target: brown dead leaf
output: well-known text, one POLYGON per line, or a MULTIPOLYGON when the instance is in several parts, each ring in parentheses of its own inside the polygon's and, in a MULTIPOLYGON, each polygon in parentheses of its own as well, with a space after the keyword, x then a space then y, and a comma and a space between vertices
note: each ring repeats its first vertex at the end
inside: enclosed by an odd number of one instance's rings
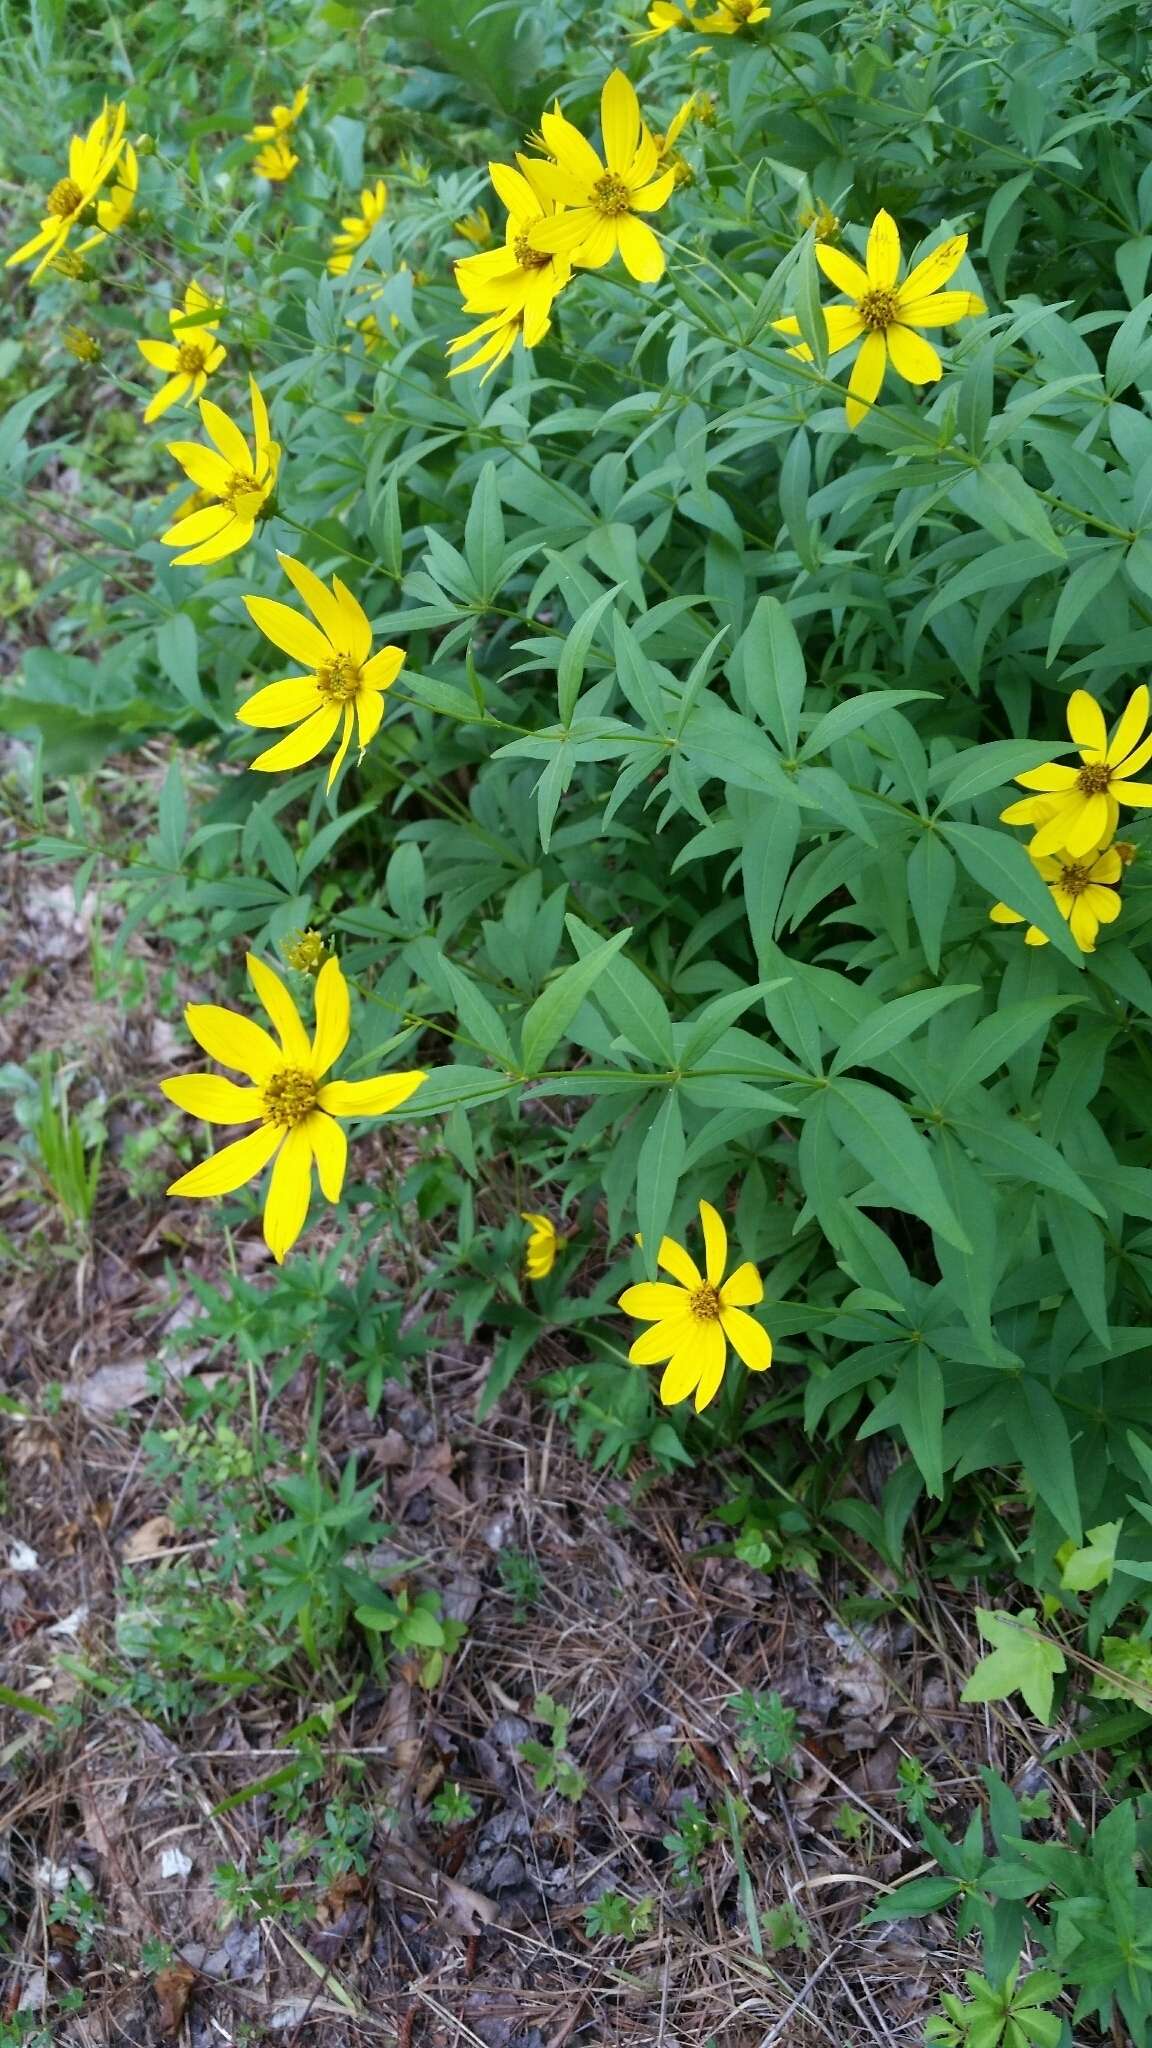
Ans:
POLYGON ((159 2010, 159 2025, 162 2033, 174 2039, 180 2032, 192 1989, 196 1981, 196 1972, 183 1962, 176 1962, 159 1971, 153 1981, 153 1989, 159 2010))
POLYGON ((470 1938, 479 1934, 485 1926, 493 1924, 497 1918, 497 1907, 493 1901, 442 1873, 436 1873, 437 1918, 440 1923, 465 1938, 470 1938))
POLYGON ((410 1446, 398 1429, 391 1428, 381 1435, 369 1438, 365 1441, 364 1448, 372 1464, 386 1470, 407 1464, 410 1453, 410 1446))
POLYGON ((467 1506, 466 1498, 449 1475, 456 1456, 448 1442, 434 1444, 409 1473, 397 1478, 394 1485, 394 1494, 397 1506, 402 1510, 419 1493, 427 1491, 442 1505, 455 1511, 467 1506))
MULTIPOLYGON (((92 1420, 105 1420, 150 1398, 155 1398, 155 1377, 150 1368, 154 1361, 142 1357, 101 1366, 84 1380, 67 1382, 61 1390, 61 1398, 78 1404, 83 1415, 92 1420)), ((186 1376, 193 1362, 190 1357, 175 1355, 164 1365, 164 1376, 172 1380, 179 1380, 186 1376)))
POLYGON ((172 1518, 162 1514, 148 1519, 128 1535, 123 1545, 121 1554, 124 1562, 134 1563, 162 1555, 166 1547, 178 1533, 172 1518))

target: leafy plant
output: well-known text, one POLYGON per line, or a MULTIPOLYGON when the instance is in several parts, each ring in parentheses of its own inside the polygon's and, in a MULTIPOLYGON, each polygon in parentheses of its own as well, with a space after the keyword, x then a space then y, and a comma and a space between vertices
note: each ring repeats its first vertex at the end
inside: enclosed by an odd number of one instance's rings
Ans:
POLYGON ((549 1740, 545 1743, 530 1737, 519 1744, 519 1753, 532 1766, 536 1790, 543 1793, 555 1788, 564 1799, 576 1804, 587 1790, 587 1779, 568 1751, 567 1740, 572 1717, 571 1710, 558 1703, 547 1693, 536 1696, 532 1716, 549 1730, 549 1740))

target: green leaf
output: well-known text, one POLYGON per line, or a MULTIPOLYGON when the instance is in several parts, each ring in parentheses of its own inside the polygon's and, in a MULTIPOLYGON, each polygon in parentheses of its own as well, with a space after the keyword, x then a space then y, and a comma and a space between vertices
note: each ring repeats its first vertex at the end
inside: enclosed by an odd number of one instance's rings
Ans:
POLYGON ((1061 1588, 1078 1592, 1089 1592, 1111 1581, 1114 1570, 1118 1541, 1123 1525, 1122 1519, 1098 1525, 1087 1531, 1088 1542, 1082 1547, 1074 1550, 1064 1560, 1061 1578, 1061 1588))
POLYGON ((1073 1449, 1064 1412, 1050 1391, 1032 1375, 1025 1375, 1004 1399, 1003 1420, 1016 1453, 1039 1495, 1067 1535, 1077 1544, 1081 1540, 1082 1526, 1073 1449))
POLYGON ((866 1082, 838 1079, 828 1086, 825 1097, 832 1127, 842 1144, 900 1208, 916 1214, 963 1252, 970 1250, 969 1242, 944 1195, 928 1145, 895 1097, 866 1082))
MULTIPOLYGON (((636 1048, 637 1054, 663 1069, 671 1069, 676 1062, 671 1020, 660 992, 638 966, 623 955, 609 959, 596 986, 595 999, 617 1031, 636 1048)), ((582 958, 588 957, 602 944, 598 933, 570 913, 564 921, 574 946, 582 958)))
POLYGON ((1083 1180, 1065 1161, 1057 1150, 1011 1117, 1001 1116, 993 1126, 982 1119, 956 1114, 951 1119, 971 1148, 993 1170, 1029 1183, 1052 1188, 1102 1218, 1105 1212, 1083 1180))
POLYGON ((800 813, 793 805, 763 804, 758 806, 744 834, 742 868, 748 922, 759 962, 774 939, 777 914, 790 872, 800 830, 800 813))
POLYGON ((1001 1069, 1015 1053, 1044 1033, 1052 1019, 1074 999, 1064 998, 1036 998, 1006 1005, 978 1023, 965 1037, 957 1052, 948 1060, 942 1102, 982 1082, 1001 1069))
POLYGON ((669 1089, 644 1139, 638 1163, 636 1206, 639 1229, 643 1239, 646 1266, 652 1274, 656 1269, 656 1255, 671 1214, 684 1162, 685 1135, 679 1098, 676 1089, 669 1089))
POLYGON ((1066 553, 1064 545, 1053 528, 1042 501, 1017 470, 1004 461, 990 461, 972 476, 973 492, 965 510, 974 510, 978 518, 995 534, 1000 522, 1036 541, 1054 557, 1062 560, 1066 553))
POLYGON ((991 1652, 979 1661, 961 1696, 963 1703, 981 1703, 1005 1700, 1019 1691, 1035 1717, 1045 1725, 1050 1725, 1055 1677, 1066 1672, 1065 1653, 1035 1628, 1036 1610, 1028 1607, 1014 1616, 999 1612, 976 1609, 976 1619, 982 1635, 993 1646, 991 1652))
POLYGON ((1084 959, 1065 921, 1022 844, 1003 833, 975 825, 949 823, 938 828, 976 884, 1036 925, 1076 967, 1082 967, 1084 959))
POLYGON ((894 1411, 929 1495, 941 1499, 944 1489, 943 1460, 944 1383, 938 1359, 922 1342, 901 1368, 894 1392, 894 1411))
POLYGON ((597 629, 606 610, 618 594, 619 585, 615 585, 593 601, 577 618, 566 638, 557 667, 558 720, 566 726, 570 723, 580 694, 587 660, 597 629))
POLYGON ((795 754, 798 742, 800 713, 806 686, 806 668, 802 649, 790 616, 778 599, 770 596, 759 597, 738 649, 749 704, 788 756, 795 754))
POLYGON ((521 1036, 521 1064, 525 1076, 539 1073, 552 1049, 559 1041, 610 960, 624 947, 633 932, 630 925, 570 965, 546 986, 524 1017, 521 1036))
POLYGON ((871 1064, 908 1038, 933 1016, 960 998, 978 992, 975 984, 959 984, 918 991, 884 1004, 849 1033, 834 1056, 831 1071, 837 1075, 851 1067, 871 1064))
POLYGON ((901 1886, 870 1909, 864 1918, 863 1925, 874 1925, 911 1917, 920 1917, 936 1911, 960 1894, 963 1886, 952 1878, 928 1876, 912 1880, 901 1886))
POLYGON ((943 929, 955 887, 956 863, 936 831, 924 830, 916 842, 907 862, 907 882, 909 899, 929 967, 933 973, 939 972, 943 929))

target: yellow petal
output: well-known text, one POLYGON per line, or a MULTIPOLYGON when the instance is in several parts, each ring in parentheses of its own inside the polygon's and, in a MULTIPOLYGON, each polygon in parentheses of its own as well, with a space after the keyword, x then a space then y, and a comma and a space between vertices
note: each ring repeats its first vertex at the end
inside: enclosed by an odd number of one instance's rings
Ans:
POLYGON ((763 1298, 763 1283, 756 1267, 750 1262, 745 1262, 736 1269, 720 1289, 721 1302, 725 1308, 746 1307, 760 1302, 763 1298))
POLYGON ((626 1289, 619 1299, 618 1306, 624 1313, 646 1320, 675 1320, 688 1312, 690 1295, 685 1289, 665 1283, 639 1283, 626 1289))
POLYGON ((306 1124, 302 1123, 290 1129, 277 1156, 270 1179, 264 1208, 263 1231, 265 1241, 277 1262, 281 1263, 304 1226, 311 1194, 311 1170, 312 1148, 306 1124))
POLYGON ((666 1235, 661 1242, 656 1261, 660 1267, 671 1274, 683 1286, 693 1290, 701 1288, 704 1284, 703 1277, 687 1250, 666 1235))
POLYGON ((326 1114, 313 1112, 306 1120, 305 1127, 316 1163, 321 1190, 327 1200, 337 1202, 340 1197, 346 1170, 348 1146, 347 1136, 342 1127, 326 1114))
POLYGON ((206 1198, 230 1193, 254 1178, 260 1173, 279 1145, 282 1133, 276 1124, 261 1125, 243 1137, 224 1147, 170 1185, 167 1192, 172 1195, 206 1198))
POLYGON ((691 1337, 698 1325, 690 1315, 683 1315, 674 1319, 657 1323, 641 1333, 633 1342, 628 1353, 629 1363, 641 1366, 662 1363, 672 1357, 691 1337))
POLYGON ((162 1080, 160 1087, 165 1096, 183 1110, 208 1122, 227 1124, 252 1122, 263 1116, 264 1102, 261 1090, 255 1087, 244 1088, 222 1077, 210 1075, 186 1075, 162 1080))
POLYGON ((277 728, 296 723, 310 716, 326 702, 311 677, 288 679, 270 684, 259 690, 238 709, 236 716, 239 722, 247 726, 261 728, 277 728))
POLYGON ((370 744, 382 722, 384 710, 384 699, 381 693, 371 693, 361 690, 355 700, 358 745, 361 752, 370 744))
POLYGON ((541 119, 541 131, 549 152, 560 168, 587 190, 605 171, 595 151, 576 127, 560 112, 546 112, 541 119))
POLYGON ((228 487, 232 472, 228 465, 218 453, 198 443, 189 441, 177 441, 166 445, 167 451, 185 472, 189 479, 197 488, 211 492, 221 498, 228 487))
POLYGON ((156 340, 142 339, 137 341, 136 346, 143 357, 150 365, 170 373, 179 368, 179 351, 174 344, 156 340))
POLYGON ((289 606, 274 600, 246 595, 243 601, 253 621, 264 635, 278 648, 314 671, 331 663, 336 647, 316 625, 289 606))
POLYGON ((823 243, 816 243, 815 248, 816 260, 821 270, 837 288, 857 300, 870 289, 868 274, 856 260, 852 258, 844 251, 823 243))
POLYGON ((897 324, 886 330, 886 338, 888 357, 897 373, 912 385, 934 382, 942 376, 943 366, 940 356, 932 345, 909 327, 897 324))
POLYGON ((1083 899, 1090 907, 1098 922, 1111 923, 1120 915, 1121 899, 1114 889, 1092 885, 1084 891, 1083 899))
POLYGON ((364 666, 361 672, 361 688, 383 691, 390 687, 400 672, 406 658, 405 650, 389 645, 379 650, 364 666))
POLYGON ((224 505, 219 504, 202 508, 179 520, 161 536, 163 544, 184 548, 204 541, 220 532, 231 523, 231 515, 224 505))
POLYGON ((725 1334, 746 1366, 753 1371, 765 1371, 772 1363, 772 1343, 769 1335, 756 1320, 739 1308, 724 1308, 719 1321, 725 1334))
POLYGON ((604 85, 601 96, 601 123, 607 167, 622 177, 630 168, 638 146, 641 124, 640 110, 635 90, 626 75, 617 68, 610 75, 604 85))
POLYGON ((865 416, 881 387, 887 355, 883 331, 873 330, 864 337, 853 366, 849 382, 849 393, 846 403, 846 415, 849 426, 855 428, 865 416))
POLYGON ((1024 916, 1003 903, 997 903, 990 908, 989 913, 990 919, 998 924, 1007 925, 1019 924, 1025 922, 1024 916))
POLYGON ((173 559, 173 566, 196 566, 210 564, 244 548, 253 536, 255 522, 241 519, 233 513, 228 515, 217 533, 173 559))
POLYGON ((347 753, 351 738, 354 720, 354 712, 352 702, 345 702, 343 714, 343 730, 339 745, 330 767, 327 780, 327 789, 331 790, 347 753))
POLYGON ((253 769, 268 772, 297 767, 316 757, 332 737, 340 718, 339 703, 326 703, 286 737, 256 757, 251 764, 253 769))
POLYGON ((1140 685, 1132 694, 1117 726, 1116 733, 1107 757, 1110 763, 1126 764, 1127 758, 1137 745, 1146 728, 1149 714, 1149 691, 1147 685, 1140 685))
POLYGON ((1152 734, 1147 739, 1125 758, 1121 759, 1115 767, 1113 773, 1113 789, 1122 796, 1123 791, 1122 786, 1126 779, 1137 775, 1147 764, 1152 757, 1152 734))
POLYGON ((1070 765, 1052 762, 1020 773, 1013 778, 1020 786, 1045 793, 1068 792, 1075 787, 1080 771, 1070 765))
POLYGON ((901 303, 923 298, 948 282, 963 259, 969 239, 965 233, 947 239, 912 268, 900 289, 901 303))
POLYGON ((899 270, 901 251, 899 234, 894 219, 882 208, 876 216, 869 233, 866 251, 866 265, 869 282, 873 289, 889 290, 895 285, 899 270))
POLYGON ((722 1382, 727 1356, 724 1340, 719 1325, 714 1323, 707 1328, 716 1333, 719 1343, 709 1337, 707 1358, 696 1389, 695 1398, 695 1409, 700 1414, 710 1404, 722 1382))
POLYGON ((312 613, 333 648, 340 652, 353 653, 348 644, 348 621, 338 598, 306 564, 280 551, 278 559, 283 570, 312 613))
POLYGON ((725 1226, 719 1214, 711 1204, 702 1200, 699 1205, 699 1213, 704 1235, 706 1258, 706 1277, 710 1286, 719 1287, 723 1278, 727 1257, 727 1234, 725 1226))
POLYGON ((326 1083, 318 1092, 318 1106, 330 1115, 354 1117, 383 1115, 399 1107, 415 1093, 427 1077, 424 1070, 413 1070, 351 1082, 337 1081, 326 1083))
POLYGON ((630 275, 638 282, 654 283, 663 276, 666 265, 664 253, 656 234, 646 223, 631 213, 619 216, 616 225, 616 237, 621 257, 630 275))
MULTIPOLYGON (((830 353, 835 353, 858 339, 865 331, 864 323, 859 314, 857 308, 853 306, 834 306, 823 309, 827 334, 827 345, 830 353)), ((783 320, 773 323, 783 331, 799 333, 799 323, 794 321, 787 325, 783 320)))
POLYGON ((339 577, 334 574, 332 584, 342 620, 343 647, 357 665, 367 661, 372 645, 372 628, 367 616, 359 602, 339 577))
POLYGON ((1095 943, 1100 923, 1095 915, 1086 892, 1071 902, 1067 915, 1072 936, 1083 952, 1095 951, 1095 943))
POLYGON ((987 308, 983 300, 973 294, 962 291, 941 292, 920 296, 911 296, 906 283, 898 295, 900 320, 905 324, 920 328, 935 328, 957 323, 961 320, 985 313, 987 308))
POLYGON ((203 1050, 222 1065, 245 1074, 253 1081, 260 1085, 282 1062, 282 1056, 272 1037, 252 1019, 214 1005, 189 1004, 184 1010, 185 1021, 193 1037, 203 1050))
POLYGON ((1104 759, 1107 747, 1107 729, 1101 707, 1088 691, 1078 688, 1072 693, 1067 706, 1067 721, 1069 733, 1076 745, 1097 759, 1104 759))
POLYGON ((316 981, 315 994, 316 1028, 309 1061, 310 1071, 320 1077, 337 1061, 347 1044, 350 1028, 350 1004, 349 989, 338 960, 331 955, 321 969, 316 981))
POLYGON ((1108 824, 1108 807, 1106 797, 1102 794, 1093 794, 1086 798, 1079 816, 1067 826, 1064 845, 1073 856, 1080 856, 1094 850, 1106 836, 1108 824))
POLYGON ((277 973, 266 963, 250 952, 246 957, 246 967, 255 992, 270 1018, 279 1037, 284 1056, 288 1063, 307 1072, 312 1072, 310 1043, 292 997, 277 973))
POLYGON ((200 402, 199 411, 206 431, 231 471, 247 474, 252 472, 252 458, 244 436, 218 405, 205 399, 200 402))
POLYGON ((187 395, 191 387, 192 381, 186 373, 178 373, 166 381, 153 396, 142 415, 144 424, 150 424, 187 395))

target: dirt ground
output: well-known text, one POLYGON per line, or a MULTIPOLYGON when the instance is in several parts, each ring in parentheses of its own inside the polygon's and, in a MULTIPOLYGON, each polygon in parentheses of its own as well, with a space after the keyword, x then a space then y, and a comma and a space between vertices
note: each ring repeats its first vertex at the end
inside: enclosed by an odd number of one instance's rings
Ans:
MULTIPOLYGON (((981 1763, 1070 1812, 1086 1795, 1043 1764, 1012 1714, 957 1704, 976 1653, 969 1597, 925 1590, 869 1615, 865 1550, 821 1561, 821 1579, 742 1564, 716 1511, 733 1471, 595 1473, 523 1374, 482 1424, 474 1416, 489 1360, 484 1341, 436 1340, 373 1414, 335 1370, 326 1374, 319 1442, 332 1483, 354 1453, 361 1481, 382 1475, 388 1535, 366 1562, 404 1566, 467 1630, 440 1681, 424 1688, 414 1658, 394 1658, 382 1682, 337 1660, 290 1660, 272 1683, 201 1685, 183 1715, 152 1714, 122 1685, 127 1623, 180 1565, 221 1577, 213 1538, 177 1524, 178 1474, 161 1484, 142 1439, 185 1425, 188 1388, 215 1375, 246 1377, 252 1410, 289 1444, 302 1438, 317 1387, 315 1361, 270 1395, 277 1357, 252 1365, 187 1339, 196 1306, 188 1283, 225 1257, 210 1221, 177 1224, 158 1187, 122 1167, 123 1139, 150 1115, 150 1084, 171 1063, 177 1000, 123 1006, 93 965, 92 923, 112 916, 106 905, 74 907, 68 876, 28 864, 9 839, 0 877, 8 904, 0 1064, 55 1046, 107 1096, 110 1139, 90 1243, 68 1247, 47 1209, 6 1096, 0 1096, 0 1220, 6 1271, 0 1315, 0 1610, 4 1685, 50 1717, 18 1707, 0 1716, 0 2040, 93 2044, 397 2044, 397 2048, 822 2048, 919 2042, 925 2018, 976 1953, 959 1954, 946 1916, 863 1929, 862 1913, 897 1880, 928 1867, 897 1790, 900 1759, 913 1756, 937 1780, 933 1817, 956 1835, 979 1799, 981 1763), (361 1817, 358 1862, 334 1875, 299 1855, 277 1903, 233 1912, 214 1874, 223 1865, 249 1880, 299 1839, 324 1837, 326 1810, 349 1790, 361 1817), (792 1764, 760 1770, 739 1745, 731 1700, 742 1689, 777 1692, 798 1717, 792 1764), (543 1734, 533 1704, 545 1693, 571 1712, 567 1748, 586 1785, 578 1799, 540 1788, 520 1745, 543 1734), (696 1882, 680 1883, 667 1836, 684 1823, 686 1800, 729 1821, 701 1851, 696 1882), (589 1934, 587 1905, 608 1889, 643 1905, 635 1937, 589 1934), (97 1903, 80 1928, 58 1909, 78 1888, 97 1903), (458 1786, 468 1817, 435 1819, 433 1801, 458 1786), (747 1922, 773 1915, 758 1955, 747 1922)), ((161 946, 140 937, 133 970, 157 990, 167 969, 161 946)), ((258 1285, 268 1271, 255 1230, 235 1240, 242 1271, 258 1285)))

